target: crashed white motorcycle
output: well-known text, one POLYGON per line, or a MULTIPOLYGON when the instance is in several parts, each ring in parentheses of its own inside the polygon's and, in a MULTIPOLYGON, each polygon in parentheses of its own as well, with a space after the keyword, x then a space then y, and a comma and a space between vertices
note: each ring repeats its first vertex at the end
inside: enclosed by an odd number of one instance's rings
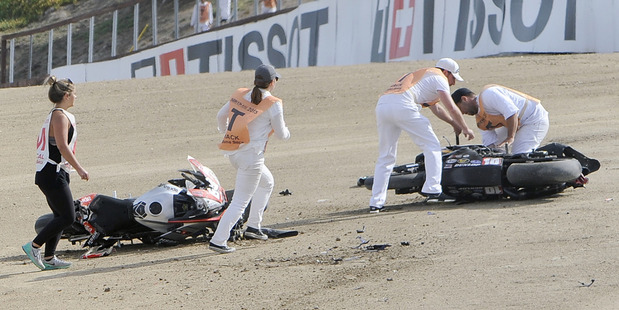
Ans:
MULTIPOLYGON (((182 178, 169 180, 136 198, 121 199, 100 194, 90 194, 75 200, 76 218, 73 224, 63 231, 62 238, 74 243, 85 241, 84 246, 90 248, 81 258, 91 258, 109 255, 120 241, 138 239, 147 244, 174 245, 187 239, 210 238, 214 232, 233 195, 233 190, 225 191, 214 172, 189 155, 188 159, 193 170, 180 170, 182 178)), ((263 232, 271 238, 282 238, 298 235, 297 231, 262 228, 263 232)), ((242 228, 247 218, 251 202, 244 215, 232 229, 230 240, 236 240, 242 237, 242 228)), ((37 233, 54 217, 51 213, 39 217, 34 225, 37 233)))

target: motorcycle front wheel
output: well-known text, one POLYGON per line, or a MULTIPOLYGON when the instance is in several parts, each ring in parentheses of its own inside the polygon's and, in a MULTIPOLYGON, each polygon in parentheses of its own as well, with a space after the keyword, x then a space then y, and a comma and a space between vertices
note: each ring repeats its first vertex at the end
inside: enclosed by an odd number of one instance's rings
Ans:
MULTIPOLYGON (((245 210, 241 217, 233 227, 230 232, 230 236, 228 240, 230 241, 234 241, 242 239, 243 233, 243 228, 249 216, 249 211, 251 207, 251 200, 245 209, 245 210)), ((226 190, 226 194, 228 201, 225 207, 227 208, 231 201, 234 194, 234 190, 226 190)))
MULTIPOLYGON (((415 192, 415 189, 422 187, 425 181, 425 172, 421 172, 411 173, 392 173, 389 178, 388 189, 393 189, 397 191, 403 191, 409 193, 415 192)), ((358 179, 357 186, 365 186, 367 189, 372 190, 374 180, 373 176, 369 176, 358 179)))

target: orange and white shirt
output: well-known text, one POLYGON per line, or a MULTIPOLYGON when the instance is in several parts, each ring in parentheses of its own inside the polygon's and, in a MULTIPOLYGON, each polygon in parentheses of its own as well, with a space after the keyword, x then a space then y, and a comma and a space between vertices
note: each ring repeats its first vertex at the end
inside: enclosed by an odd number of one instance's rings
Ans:
POLYGON ((217 115, 218 124, 218 128, 221 133, 225 133, 223 140, 219 145, 219 148, 227 152, 232 152, 249 147, 255 148, 259 151, 264 150, 269 137, 273 133, 280 139, 286 140, 290 137, 290 133, 283 119, 283 107, 281 99, 271 95, 269 91, 261 89, 262 93, 262 101, 257 105, 251 103, 251 90, 242 88, 237 90, 232 96, 230 100, 220 109, 217 115))
POLYGON ((388 88, 381 96, 378 101, 378 105, 385 104, 399 104, 416 106, 417 112, 421 106, 427 107, 436 104, 439 100, 439 91, 443 91, 449 94, 450 90, 449 84, 446 76, 437 68, 425 68, 404 75, 388 88))
POLYGON ((261 3, 261 10, 262 14, 271 13, 273 13, 277 11, 277 1, 275 0, 262 0, 261 3))
POLYGON ((525 125, 534 124, 547 121, 548 113, 542 105, 540 100, 524 93, 499 85, 491 84, 485 86, 478 96, 477 99, 479 110, 476 116, 476 122, 479 129, 481 129, 482 143, 488 145, 499 143, 495 129, 505 126, 507 117, 516 116, 518 119, 518 129, 525 125))
POLYGON ((516 114, 518 119, 519 127, 525 124, 536 122, 545 115, 540 100, 524 93, 499 85, 492 84, 484 86, 477 99, 479 110, 476 117, 477 126, 482 130, 490 130, 502 127, 506 124, 506 119, 516 114))
POLYGON ((191 26, 195 27, 197 23, 198 32, 206 31, 210 29, 210 27, 213 23, 213 11, 211 2, 206 1, 194 6, 194 9, 190 23, 191 26))

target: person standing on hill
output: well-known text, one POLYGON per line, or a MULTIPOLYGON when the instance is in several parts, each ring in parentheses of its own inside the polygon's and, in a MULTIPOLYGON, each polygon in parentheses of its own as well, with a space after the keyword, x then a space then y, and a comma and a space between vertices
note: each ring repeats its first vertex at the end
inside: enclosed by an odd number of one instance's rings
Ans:
POLYGON ((217 0, 218 2, 218 13, 220 21, 220 24, 224 24, 228 22, 230 18, 231 12, 231 0, 217 0))
POLYGON ((50 85, 48 96, 54 107, 47 116, 37 140, 37 152, 35 182, 46 197, 47 202, 53 213, 54 217, 31 242, 25 244, 22 248, 30 260, 41 270, 61 269, 70 267, 72 263, 61 260, 54 254, 63 230, 75 221, 75 209, 70 188, 69 173, 73 167, 82 179, 88 181, 89 173, 79 164, 75 155, 75 149, 77 134, 75 116, 66 110, 72 107, 77 96, 75 86, 70 79, 57 80, 53 75, 45 81, 50 85), (42 257, 40 247, 45 244, 45 251, 42 257))
POLYGON ((204 32, 209 30, 213 22, 213 14, 212 5, 209 1, 205 0, 201 0, 199 5, 195 4, 191 20, 190 25, 194 27, 195 33, 204 32))
POLYGON ((386 200, 389 178, 396 161, 398 139, 402 131, 408 133, 414 143, 422 149, 425 159, 426 178, 420 194, 427 197, 426 202, 452 202, 456 199, 443 193, 441 183, 442 169, 441 146, 428 119, 420 113, 421 107, 428 107, 437 117, 451 125, 457 134, 463 133, 469 140, 474 139, 474 133, 466 124, 460 111, 454 103, 450 95, 450 86, 454 85, 456 80, 463 81, 459 73, 459 65, 451 58, 442 58, 436 64, 434 68, 425 68, 403 75, 380 96, 375 110, 379 137, 379 155, 375 165, 374 178, 370 203, 370 213, 377 213, 383 210, 386 200), (438 104, 439 100, 443 103, 444 107, 438 104))
POLYGON ((245 238, 267 240, 268 236, 261 231, 262 216, 268 202, 274 186, 274 180, 270 171, 264 163, 264 154, 269 137, 273 133, 280 139, 286 140, 290 139, 290 133, 284 121, 282 100, 271 94, 280 76, 271 65, 262 64, 256 69, 253 89, 241 88, 234 93, 231 98, 219 111, 217 115, 219 131, 226 134, 219 146, 236 170, 236 179, 234 192, 231 202, 223 215, 209 244, 209 249, 221 253, 230 253, 236 249, 227 245, 231 230, 240 218, 251 200, 252 203, 247 222, 247 228, 244 234, 245 238))
POLYGON ((539 146, 549 130, 549 122, 548 113, 542 105, 540 100, 522 92, 499 85, 491 84, 485 86, 478 96, 468 88, 461 88, 452 93, 452 98, 463 114, 476 116, 477 127, 481 130, 483 145, 494 147, 510 146, 512 154, 526 153, 534 150, 539 146))
POLYGON ((262 14, 273 13, 277 11, 277 0, 260 0, 261 6, 261 12, 262 14))

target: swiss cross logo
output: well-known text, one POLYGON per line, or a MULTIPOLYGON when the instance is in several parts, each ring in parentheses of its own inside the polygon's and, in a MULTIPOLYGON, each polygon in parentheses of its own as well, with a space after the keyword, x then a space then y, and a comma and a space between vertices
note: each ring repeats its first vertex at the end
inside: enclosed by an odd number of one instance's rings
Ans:
POLYGON ((394 0, 394 8, 392 22, 390 43, 389 58, 394 59, 410 56, 411 39, 413 30, 414 12, 415 0, 394 0))

